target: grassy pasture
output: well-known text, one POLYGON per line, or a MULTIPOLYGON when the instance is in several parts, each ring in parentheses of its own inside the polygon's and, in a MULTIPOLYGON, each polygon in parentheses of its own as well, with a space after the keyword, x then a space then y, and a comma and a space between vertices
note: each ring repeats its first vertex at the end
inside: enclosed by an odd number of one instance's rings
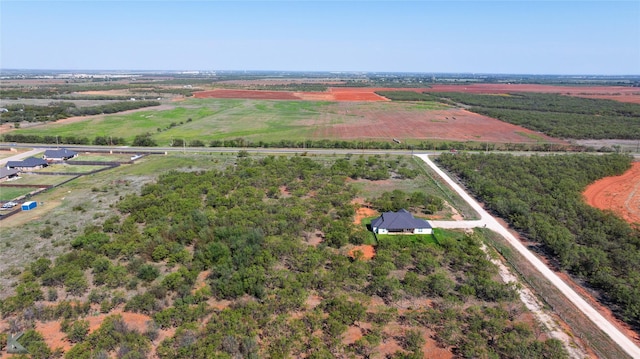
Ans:
POLYGON ((81 153, 79 156, 69 160, 68 163, 72 163, 75 161, 84 161, 107 162, 125 162, 129 161, 132 155, 128 154, 111 154, 103 153, 105 154, 95 153, 81 153))
POLYGON ((75 177, 70 175, 48 175, 26 174, 21 174, 19 179, 12 181, 13 184, 28 185, 35 185, 33 186, 42 185, 55 185, 62 182, 75 177))
POLYGON ((79 174, 88 173, 95 170, 102 169, 108 166, 94 165, 73 165, 62 163, 60 164, 54 164, 40 170, 37 172, 44 173, 53 173, 57 172, 72 173, 77 173, 79 174))
POLYGON ((0 201, 9 201, 37 190, 37 189, 41 187, 8 187, 4 186, 0 188, 0 201))
POLYGON ((243 138, 256 142, 261 141, 269 142, 283 140, 301 141, 318 137, 318 129, 326 128, 339 124, 352 124, 367 120, 368 113, 381 111, 393 114, 396 110, 411 111, 425 111, 446 108, 434 102, 406 103, 377 102, 371 103, 306 101, 260 100, 214 99, 190 99, 176 104, 175 108, 162 110, 142 110, 127 114, 119 114, 98 116, 71 123, 53 123, 16 130, 15 134, 32 135, 67 136, 86 137, 92 139, 98 136, 107 136, 120 137, 131 143, 136 135, 150 133, 159 146, 167 146, 175 139, 210 141, 243 138))

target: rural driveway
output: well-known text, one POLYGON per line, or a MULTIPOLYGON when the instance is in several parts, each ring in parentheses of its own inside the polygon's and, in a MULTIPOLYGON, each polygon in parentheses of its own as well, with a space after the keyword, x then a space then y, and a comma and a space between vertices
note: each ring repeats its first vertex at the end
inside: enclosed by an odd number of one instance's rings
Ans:
POLYGON ((1 159, 0 160, 0 167, 4 167, 7 162, 10 161, 18 161, 23 159, 29 157, 33 156, 44 151, 44 149, 39 148, 28 151, 16 154, 16 155, 1 159))
MULTIPOLYGON (((510 244, 514 248, 523 256, 546 278, 555 286, 581 311, 594 323, 626 352, 633 358, 640 358, 640 348, 630 339, 626 336, 589 304, 530 251, 514 236, 493 217, 487 212, 465 191, 429 159, 427 154, 417 154, 416 156, 423 160, 427 164, 440 176, 479 214, 481 219, 477 221, 466 221, 459 228, 473 228, 464 226, 476 225, 473 227, 485 226, 505 237, 510 244)), ((442 222, 433 222, 434 227, 442 222)))

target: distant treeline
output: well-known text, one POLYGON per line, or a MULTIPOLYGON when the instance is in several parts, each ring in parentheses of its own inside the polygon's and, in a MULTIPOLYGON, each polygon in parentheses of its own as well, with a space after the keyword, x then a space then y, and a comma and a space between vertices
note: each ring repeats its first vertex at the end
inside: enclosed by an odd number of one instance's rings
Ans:
POLYGON ((26 122, 37 122, 54 121, 74 116, 83 116, 101 114, 108 114, 147 107, 160 105, 159 101, 123 101, 111 103, 103 105, 84 107, 77 107, 73 102, 52 102, 47 106, 25 105, 20 104, 10 105, 4 107, 9 111, 0 113, 0 123, 28 121, 26 122))
POLYGON ((530 241, 539 243, 541 248, 552 258, 558 266, 585 280, 590 287, 599 291, 602 299, 623 319, 636 327, 640 327, 640 231, 612 213, 594 208, 587 204, 581 194, 587 185, 603 177, 621 174, 630 167, 631 157, 618 154, 603 156, 583 155, 568 155, 517 157, 505 154, 464 154, 454 155, 444 154, 437 161, 462 180, 488 208, 506 220, 530 241))
POLYGON ((439 101, 455 105, 465 105, 470 111, 517 125, 558 138, 587 139, 640 139, 640 105, 603 99, 591 99, 554 94, 518 93, 504 95, 488 94, 473 94, 452 92, 432 93, 397 92, 379 92, 379 94, 396 101, 439 101))
POLYGON ((133 85, 123 84, 103 84, 99 85, 91 84, 59 84, 54 85, 42 85, 38 87, 6 87, 0 88, 0 98, 5 99, 37 98, 54 99, 64 95, 69 95, 73 93, 89 91, 104 91, 113 90, 130 89, 133 85))
MULTIPOLYGON (((218 147, 247 148, 294 148, 303 149, 307 148, 332 149, 351 149, 355 151, 367 149, 385 149, 425 151, 433 150, 446 151, 459 151, 463 150, 478 151, 537 151, 550 152, 573 151, 597 151, 588 147, 562 145, 549 143, 537 144, 508 143, 504 144, 469 142, 441 141, 426 141, 409 145, 402 143, 397 143, 389 141, 356 141, 330 140, 326 139, 301 141, 283 140, 269 142, 263 141, 253 141, 241 138, 230 139, 205 141, 198 139, 185 140, 181 139, 174 139, 170 146, 177 147, 218 147)), ((111 143, 115 145, 131 145, 141 147, 154 147, 159 145, 149 132, 148 134, 138 135, 130 142, 123 138, 107 136, 99 136, 92 139, 87 137, 75 136, 58 136, 58 143, 67 144, 84 144, 107 145, 111 143)), ((3 136, 5 142, 28 143, 56 143, 56 136, 8 133, 3 136)), ((604 147, 597 150, 601 152, 615 152, 612 148, 604 147)))

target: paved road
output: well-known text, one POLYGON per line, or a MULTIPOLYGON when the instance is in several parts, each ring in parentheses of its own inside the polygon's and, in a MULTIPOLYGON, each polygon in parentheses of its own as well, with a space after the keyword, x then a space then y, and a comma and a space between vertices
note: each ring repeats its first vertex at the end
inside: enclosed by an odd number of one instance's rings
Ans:
POLYGON ((14 155, 3 159, 0 159, 0 167, 5 166, 5 164, 9 161, 18 161, 28 157, 31 157, 39 153, 44 152, 44 149, 38 148, 32 150, 14 155))
MULTIPOLYGON (((515 237, 492 216, 487 212, 465 191, 455 182, 431 161, 426 154, 415 155, 424 161, 439 175, 480 215, 481 219, 477 221, 464 221, 461 225, 471 226, 475 225, 475 227, 484 226, 500 234, 507 239, 509 243, 529 261, 536 269, 565 295, 572 303, 598 326, 602 331, 608 335, 626 352, 633 358, 640 358, 640 348, 631 340, 606 319, 595 309, 581 297, 530 251, 515 237)), ((441 225, 447 222, 433 222, 434 226, 441 225)), ((464 228, 473 228, 471 227, 461 227, 464 228)))

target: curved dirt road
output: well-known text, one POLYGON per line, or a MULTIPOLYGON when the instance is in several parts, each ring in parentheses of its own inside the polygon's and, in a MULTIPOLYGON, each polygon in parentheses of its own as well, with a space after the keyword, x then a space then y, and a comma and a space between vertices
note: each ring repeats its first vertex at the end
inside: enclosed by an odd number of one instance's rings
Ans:
MULTIPOLYGON (((421 159, 426 163, 440 176, 480 215, 481 219, 477 221, 467 221, 466 225, 475 227, 484 226, 500 234, 546 278, 555 286, 581 311, 595 324, 633 358, 640 358, 640 349, 632 340, 627 337, 581 297, 568 285, 551 270, 493 217, 487 212, 465 191, 430 160, 426 154, 416 154, 417 157, 421 159)), ((434 226, 438 226, 439 222, 433 222, 434 226)))

